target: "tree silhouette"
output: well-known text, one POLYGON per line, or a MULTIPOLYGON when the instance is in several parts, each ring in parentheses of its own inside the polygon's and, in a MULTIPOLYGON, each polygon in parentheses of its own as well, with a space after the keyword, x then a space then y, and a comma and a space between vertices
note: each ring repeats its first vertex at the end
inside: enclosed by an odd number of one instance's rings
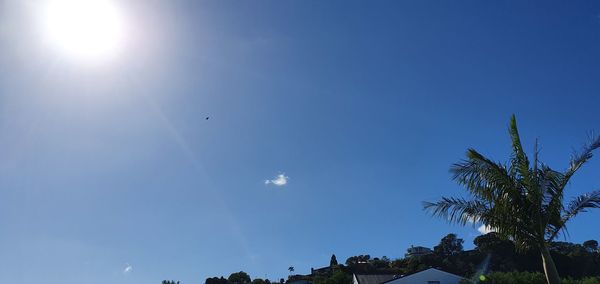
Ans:
POLYGON ((228 278, 228 281, 232 283, 243 284, 249 283, 251 282, 251 278, 250 277, 247 273, 243 271, 239 271, 239 272, 232 273, 228 278))
POLYGON ((463 249, 463 243, 464 243, 463 239, 459 239, 456 234, 451 233, 441 239, 440 244, 434 247, 434 253, 442 257, 448 257, 460 253, 463 249))
POLYGON ((330 267, 334 267, 339 265, 338 264, 335 254, 332 254, 330 261, 330 267))
POLYGON ((595 240, 588 240, 583 243, 583 247, 589 252, 598 252, 598 242, 595 240))

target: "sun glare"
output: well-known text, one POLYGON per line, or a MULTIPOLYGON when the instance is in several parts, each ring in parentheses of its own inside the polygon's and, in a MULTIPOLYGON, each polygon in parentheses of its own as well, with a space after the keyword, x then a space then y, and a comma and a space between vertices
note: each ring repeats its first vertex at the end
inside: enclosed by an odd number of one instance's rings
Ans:
POLYGON ((70 56, 79 57, 83 59, 92 60, 104 59, 115 55, 120 49, 124 39, 124 25, 121 13, 115 3, 109 0, 48 0, 44 8, 42 27, 48 44, 53 46, 70 56))

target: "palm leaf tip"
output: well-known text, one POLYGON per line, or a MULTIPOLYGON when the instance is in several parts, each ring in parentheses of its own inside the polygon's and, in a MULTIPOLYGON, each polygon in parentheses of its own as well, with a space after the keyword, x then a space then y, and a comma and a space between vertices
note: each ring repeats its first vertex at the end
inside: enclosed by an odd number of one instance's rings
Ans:
POLYGON ((516 117, 514 114, 511 117, 509 125, 509 133, 514 142, 515 140, 520 142, 520 138, 519 137, 516 117))
POLYGON ((593 156, 593 151, 600 148, 600 136, 591 136, 589 143, 585 144, 581 152, 573 154, 571 160, 569 170, 567 171, 567 175, 571 175, 593 156))
POLYGON ((565 213, 565 217, 571 217, 581 213, 585 212, 589 209, 600 208, 600 190, 598 190, 593 192, 581 195, 576 197, 570 202, 568 207, 565 213))

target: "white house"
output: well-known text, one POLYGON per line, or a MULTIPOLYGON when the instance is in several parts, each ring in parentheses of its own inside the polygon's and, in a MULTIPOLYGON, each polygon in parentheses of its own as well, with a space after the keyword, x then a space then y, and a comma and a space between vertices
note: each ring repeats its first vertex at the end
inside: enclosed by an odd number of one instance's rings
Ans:
POLYGON ((380 283, 391 284, 459 284, 463 277, 443 271, 434 268, 430 268, 425 270, 390 280, 386 282, 380 283))
POLYGON ((369 275, 359 274, 354 274, 353 277, 353 284, 379 284, 387 282, 395 278, 396 276, 392 274, 373 274, 369 275))

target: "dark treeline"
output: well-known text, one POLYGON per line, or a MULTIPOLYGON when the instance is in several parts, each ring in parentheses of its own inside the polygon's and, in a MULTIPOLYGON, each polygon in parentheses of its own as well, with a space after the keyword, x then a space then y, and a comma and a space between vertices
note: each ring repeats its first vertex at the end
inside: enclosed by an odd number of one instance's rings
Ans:
MULTIPOLYGON (((463 240, 458 238, 455 234, 450 234, 444 237, 434 249, 432 254, 417 257, 413 257, 390 260, 385 257, 379 258, 370 258, 370 256, 360 256, 350 257, 346 262, 347 270, 353 273, 386 273, 403 275, 413 273, 431 267, 435 267, 449 272, 468 277, 478 273, 523 271, 534 272, 543 272, 538 251, 522 252, 516 251, 513 243, 509 240, 502 239, 495 232, 476 237, 474 241, 476 248, 472 250, 463 251, 463 240)), ((598 241, 590 240, 580 244, 575 244, 567 242, 552 242, 550 249, 560 274, 564 278, 573 278, 578 279, 593 276, 600 276, 600 252, 598 248, 598 241)))
MULTIPOLYGON (((405 275, 432 267, 438 268, 455 274, 471 278, 481 274, 494 274, 498 277, 512 277, 510 273, 521 272, 530 272, 538 276, 543 270, 540 260, 540 256, 537 251, 525 252, 517 252, 512 241, 500 238, 496 233, 490 233, 476 237, 474 241, 475 249, 471 250, 463 250, 464 241, 452 233, 442 238, 431 254, 421 256, 402 258, 392 260, 386 257, 372 257, 368 255, 359 255, 350 257, 342 264, 338 264, 334 255, 331 259, 329 272, 324 274, 304 275, 290 275, 287 280, 282 279, 275 281, 259 278, 252 280, 248 274, 242 271, 233 273, 227 278, 221 277, 213 277, 206 279, 205 284, 264 284, 287 283, 300 280, 307 280, 315 284, 345 284, 352 283, 352 273, 363 274, 388 274, 405 275)), ((565 242, 552 242, 550 249, 560 275, 566 279, 580 279, 600 276, 600 251, 597 240, 590 240, 580 244, 565 242)))
MULTIPOLYGON (((230 274, 228 278, 220 277, 211 277, 206 279, 205 284, 262 284, 272 284, 272 282, 268 279, 263 279, 259 278, 251 279, 247 273, 243 271, 238 271, 240 272, 235 272, 230 274)), ((280 279, 280 280, 274 283, 273 284, 282 284, 286 283, 284 279, 280 279)))

